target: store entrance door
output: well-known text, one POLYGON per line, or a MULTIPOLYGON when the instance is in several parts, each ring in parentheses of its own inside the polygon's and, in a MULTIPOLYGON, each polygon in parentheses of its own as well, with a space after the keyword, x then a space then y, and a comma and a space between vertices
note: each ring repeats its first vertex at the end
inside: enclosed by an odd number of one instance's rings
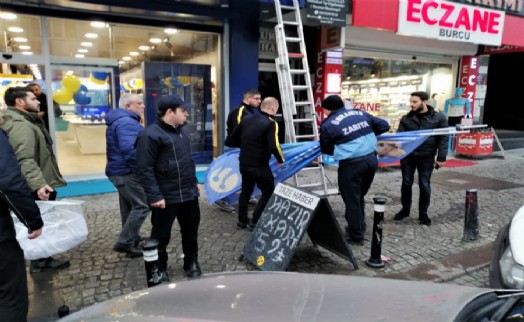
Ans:
POLYGON ((54 122, 55 133, 54 131, 57 159, 61 173, 65 176, 68 181, 73 181, 91 178, 104 177, 106 161, 106 143, 105 136, 106 126, 104 118, 109 111, 116 107, 113 68, 81 66, 51 65, 51 79, 47 81, 48 94, 52 96, 54 108, 53 114, 49 113, 50 121, 54 122))

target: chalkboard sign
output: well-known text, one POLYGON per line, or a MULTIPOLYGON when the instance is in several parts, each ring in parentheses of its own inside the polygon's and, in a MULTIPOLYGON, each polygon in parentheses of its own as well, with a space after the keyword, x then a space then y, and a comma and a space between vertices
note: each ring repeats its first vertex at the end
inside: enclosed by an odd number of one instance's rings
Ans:
POLYGON ((246 243, 243 250, 243 257, 263 271, 284 271, 290 263, 296 249, 305 233, 311 231, 310 237, 314 243, 323 246, 337 254, 353 261, 353 265, 357 268, 356 263, 348 246, 343 237, 338 223, 331 211, 331 217, 326 210, 326 202, 330 211, 329 203, 318 196, 284 184, 280 183, 276 186, 273 194, 265 208, 259 221, 252 234, 246 243), (315 222, 315 228, 310 228, 311 222, 315 222), (324 209, 317 215, 317 209, 324 209), (324 235, 326 228, 329 235, 324 235), (319 204, 325 205, 319 208, 319 204))

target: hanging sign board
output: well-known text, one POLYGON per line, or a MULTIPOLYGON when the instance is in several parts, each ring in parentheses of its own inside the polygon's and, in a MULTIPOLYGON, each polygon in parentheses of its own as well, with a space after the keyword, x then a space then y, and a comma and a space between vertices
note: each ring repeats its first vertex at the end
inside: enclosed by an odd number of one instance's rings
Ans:
POLYGON ((284 271, 288 266, 296 249, 305 233, 308 232, 309 236, 314 244, 322 246, 338 255, 351 261, 355 268, 359 268, 357 264, 326 199, 285 184, 279 183, 276 187, 253 232, 244 247, 242 256, 263 271, 284 271))
POLYGON ((346 15, 348 11, 348 5, 346 0, 308 0, 306 4, 306 18, 308 24, 316 24, 337 26, 342 27, 346 27, 346 15))

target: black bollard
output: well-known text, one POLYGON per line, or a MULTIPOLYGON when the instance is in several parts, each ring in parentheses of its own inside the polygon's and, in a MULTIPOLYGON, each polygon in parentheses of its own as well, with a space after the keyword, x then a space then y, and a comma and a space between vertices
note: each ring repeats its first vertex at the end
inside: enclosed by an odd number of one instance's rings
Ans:
POLYGON ((466 192, 465 211, 464 230, 463 241, 473 241, 478 239, 479 235, 478 209, 477 194, 477 189, 468 189, 466 192))
POLYGON ((371 249, 371 253, 370 257, 366 262, 367 265, 373 268, 381 268, 385 266, 385 263, 382 259, 381 252, 382 236, 382 232, 384 217, 385 206, 387 199, 383 197, 377 197, 373 198, 374 204, 374 216, 373 229, 371 249))
POLYGON ((145 266, 147 282, 148 287, 156 286, 162 282, 162 277, 158 269, 158 251, 157 249, 158 245, 158 241, 154 239, 146 239, 144 242, 142 247, 143 251, 143 255, 145 266))

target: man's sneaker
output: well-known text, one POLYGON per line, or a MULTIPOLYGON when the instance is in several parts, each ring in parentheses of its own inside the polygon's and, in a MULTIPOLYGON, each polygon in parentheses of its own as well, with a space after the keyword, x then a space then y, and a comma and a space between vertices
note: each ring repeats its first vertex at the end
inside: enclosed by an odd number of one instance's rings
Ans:
POLYGON ((223 200, 219 200, 214 203, 214 206, 218 208, 222 211, 227 212, 234 212, 235 210, 235 208, 228 204, 227 201, 223 200))
POLYGON ((258 203, 258 199, 254 197, 251 197, 249 200, 249 204, 253 205, 257 205, 258 203))
POLYGON ((170 282, 170 278, 167 272, 168 271, 159 271, 158 273, 160 276, 160 280, 161 284, 163 282, 170 282))
POLYGON ((251 221, 247 224, 247 228, 251 231, 253 231, 255 228, 257 224, 257 222, 251 221))
POLYGON ((237 228, 240 229, 246 229, 248 228, 248 224, 240 221, 238 221, 236 225, 237 228))
POLYGON ((419 224, 422 225, 431 226, 431 220, 430 218, 426 216, 427 217, 419 217, 419 224))
POLYGON ((347 242, 352 245, 363 246, 364 244, 364 240, 362 239, 356 240, 358 239, 347 238, 347 242))
POLYGON ((136 246, 124 246, 117 244, 115 244, 115 246, 113 248, 114 251, 127 254, 130 257, 138 257, 143 256, 143 252, 142 249, 136 246))
POLYGON ((407 214, 404 212, 401 211, 395 215, 393 219, 393 220, 398 221, 400 221, 404 219, 405 218, 409 217, 409 214, 407 214))
POLYGON ((53 271, 62 269, 70 266, 70 262, 67 260, 60 260, 54 259, 51 257, 47 257, 49 258, 35 260, 31 260, 30 265, 30 273, 34 273, 48 271, 53 271))

